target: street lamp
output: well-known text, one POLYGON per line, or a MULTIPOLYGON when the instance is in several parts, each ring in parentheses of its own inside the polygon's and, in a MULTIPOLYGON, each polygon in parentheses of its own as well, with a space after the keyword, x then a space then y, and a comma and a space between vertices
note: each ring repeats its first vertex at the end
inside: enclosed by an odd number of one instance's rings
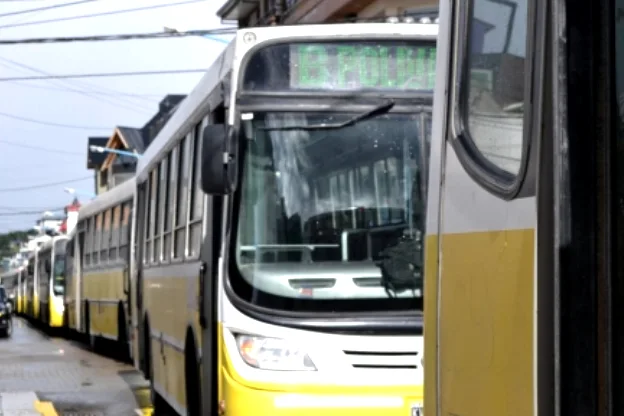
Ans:
MULTIPOLYGON (((195 35, 201 37, 218 42, 227 44, 231 42, 229 40, 221 39, 215 36, 209 35, 195 35)), ((174 34, 176 33, 180 33, 180 31, 175 28, 164 26, 162 30, 166 33, 174 34)))
POLYGON ((65 192, 71 195, 80 196, 80 195, 91 198, 95 198, 95 195, 91 193, 79 191, 73 188, 64 188, 64 192, 65 192))
POLYGON ((100 146, 90 145, 92 146, 89 146, 90 151, 99 153, 103 153, 107 152, 110 153, 114 153, 126 156, 134 157, 138 159, 140 158, 140 155, 134 152, 116 149, 108 148, 100 146))

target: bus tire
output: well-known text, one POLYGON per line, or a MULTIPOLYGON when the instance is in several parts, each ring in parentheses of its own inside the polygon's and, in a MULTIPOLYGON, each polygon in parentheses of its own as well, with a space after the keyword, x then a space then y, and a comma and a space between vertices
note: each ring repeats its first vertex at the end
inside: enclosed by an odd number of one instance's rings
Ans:
POLYGON ((119 358, 123 361, 127 361, 130 357, 127 328, 125 317, 125 314, 123 302, 119 302, 118 307, 118 336, 119 358))
POLYGON ((95 352, 96 340, 94 336, 92 336, 90 329, 90 305, 88 301, 85 301, 84 306, 84 330, 85 340, 91 349, 95 352))
POLYGON ((62 327, 65 333, 68 334, 69 332, 69 315, 68 306, 66 303, 64 306, 62 322, 62 327))
POLYGON ((185 346, 185 385, 187 416, 203 416, 202 411, 201 382, 196 343, 190 328, 187 331, 185 346))
POLYGON ((146 380, 151 380, 152 373, 151 354, 151 338, 149 322, 147 315, 144 319, 143 328, 143 346, 141 355, 142 357, 142 364, 141 369, 143 373, 146 380))

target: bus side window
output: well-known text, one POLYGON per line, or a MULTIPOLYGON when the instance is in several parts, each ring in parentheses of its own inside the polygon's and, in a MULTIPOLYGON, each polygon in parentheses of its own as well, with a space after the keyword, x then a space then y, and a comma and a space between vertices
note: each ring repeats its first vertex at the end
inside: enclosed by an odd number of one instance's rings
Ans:
POLYGON ((81 253, 84 257, 84 265, 88 267, 91 263, 92 259, 91 259, 93 239, 93 222, 91 218, 89 218, 84 222, 86 223, 85 230, 83 234, 84 238, 84 243, 83 249, 81 253))
POLYGON ((504 188, 510 188, 522 172, 525 150, 525 104, 528 90, 525 78, 527 63, 528 4, 532 4, 531 0, 475 0, 468 2, 460 2, 461 15, 465 18, 468 36, 464 37, 461 32, 457 34, 464 41, 460 51, 465 54, 465 59, 461 59, 457 73, 454 110, 455 132, 460 136, 453 142, 459 157, 466 169, 488 179, 480 182, 489 182, 489 190, 494 193, 504 192, 504 188))

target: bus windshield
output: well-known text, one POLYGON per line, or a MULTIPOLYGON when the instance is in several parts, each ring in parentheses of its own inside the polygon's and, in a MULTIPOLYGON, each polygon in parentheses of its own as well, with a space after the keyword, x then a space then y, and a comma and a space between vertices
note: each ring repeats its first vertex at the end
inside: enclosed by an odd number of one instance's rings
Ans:
POLYGON ((421 237, 424 225, 424 168, 427 139, 420 134, 431 130, 422 126, 422 114, 385 114, 339 129, 280 130, 279 127, 331 124, 339 124, 353 118, 353 113, 254 113, 253 120, 244 125, 246 139, 236 251, 237 270, 243 282, 232 287, 247 300, 263 307, 304 310, 324 310, 322 303, 334 310, 422 309, 422 258, 421 237))
POLYGON ((55 295, 61 295, 64 293, 65 279, 65 255, 57 255, 54 262, 53 279, 53 291, 55 295))

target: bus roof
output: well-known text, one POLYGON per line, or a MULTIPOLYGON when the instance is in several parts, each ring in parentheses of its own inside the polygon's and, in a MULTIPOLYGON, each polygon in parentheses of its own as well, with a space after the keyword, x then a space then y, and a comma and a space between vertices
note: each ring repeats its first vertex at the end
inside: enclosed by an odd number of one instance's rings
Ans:
POLYGON ((81 207, 79 211, 79 220, 87 218, 104 211, 125 201, 133 199, 136 185, 136 177, 134 176, 105 192, 101 194, 81 207))

